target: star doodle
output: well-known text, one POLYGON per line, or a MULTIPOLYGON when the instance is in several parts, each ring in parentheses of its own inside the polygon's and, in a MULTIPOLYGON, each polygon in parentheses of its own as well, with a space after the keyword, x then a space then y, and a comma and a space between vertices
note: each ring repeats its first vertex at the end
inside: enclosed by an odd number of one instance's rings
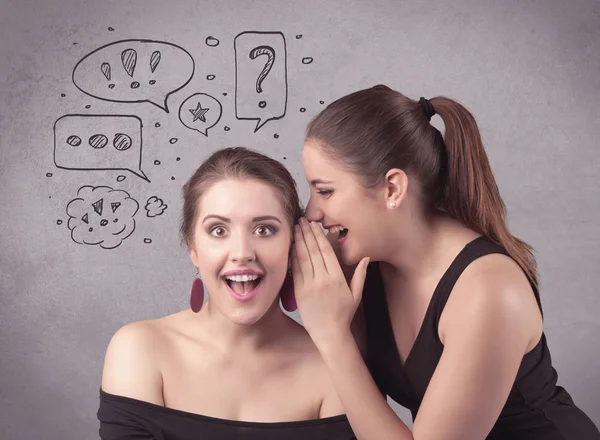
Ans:
POLYGON ((189 109, 189 112, 193 114, 194 115, 193 122, 196 122, 199 118, 202 122, 206 122, 205 114, 208 112, 209 108, 202 108, 200 102, 198 102, 197 107, 194 109, 189 109))

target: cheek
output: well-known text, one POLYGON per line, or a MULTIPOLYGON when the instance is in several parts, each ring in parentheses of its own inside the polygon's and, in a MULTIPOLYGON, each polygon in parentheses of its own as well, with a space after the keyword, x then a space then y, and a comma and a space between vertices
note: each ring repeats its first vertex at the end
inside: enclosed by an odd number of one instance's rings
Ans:
POLYGON ((211 241, 209 237, 196 238, 195 243, 196 254, 201 271, 203 268, 207 273, 214 271, 217 266, 222 265, 227 256, 226 248, 217 242, 211 241))
POLYGON ((286 263, 288 257, 291 244, 291 237, 289 236, 285 237, 281 236, 261 244, 257 248, 257 256, 266 264, 270 266, 286 263))
POLYGON ((266 240, 258 246, 256 248, 256 256, 260 266, 272 274, 279 273, 284 274, 287 270, 289 258, 289 254, 291 245, 291 236, 288 234, 283 234, 270 240, 266 240))
POLYGON ((351 210, 351 205, 349 201, 345 201, 342 197, 335 195, 324 201, 320 204, 323 213, 327 217, 337 222, 344 224, 344 219, 348 218, 350 214, 354 215, 351 210))

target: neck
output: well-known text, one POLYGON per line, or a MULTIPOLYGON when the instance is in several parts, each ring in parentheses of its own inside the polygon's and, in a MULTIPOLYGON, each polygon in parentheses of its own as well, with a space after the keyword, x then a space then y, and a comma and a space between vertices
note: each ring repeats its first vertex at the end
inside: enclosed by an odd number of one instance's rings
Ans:
POLYGON ((209 300, 199 314, 199 318, 203 320, 202 329, 204 336, 225 353, 255 352, 266 349, 278 341, 284 327, 289 320, 280 308, 278 299, 276 300, 263 317, 253 324, 242 324, 234 322, 228 317, 223 315, 209 300))
POLYGON ((401 223, 402 227, 398 227, 398 219, 394 219, 397 225, 388 229, 395 232, 388 242, 391 246, 386 248, 381 258, 384 268, 395 275, 408 280, 413 280, 426 277, 436 272, 444 257, 441 244, 444 235, 443 231, 447 230, 454 221, 448 217, 441 214, 433 217, 429 217, 423 214, 407 214, 401 223))

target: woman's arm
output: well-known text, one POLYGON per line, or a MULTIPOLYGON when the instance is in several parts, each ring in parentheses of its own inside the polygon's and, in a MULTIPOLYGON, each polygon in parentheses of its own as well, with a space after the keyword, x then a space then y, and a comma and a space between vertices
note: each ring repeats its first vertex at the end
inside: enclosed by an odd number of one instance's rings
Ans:
POLYGON ((514 263, 506 258, 506 264, 495 265, 470 276, 468 285, 461 289, 456 286, 452 296, 469 300, 458 302, 459 317, 445 330, 443 354, 430 383, 411 432, 392 410, 379 392, 360 354, 350 330, 348 313, 353 312, 352 304, 359 302, 361 298, 364 265, 359 265, 350 287, 345 284, 341 272, 333 263, 335 257, 324 236, 315 229, 313 238, 303 226, 304 248, 298 245, 303 236, 297 237, 293 266, 299 310, 308 330, 322 355, 351 425, 359 440, 423 440, 484 439, 492 428, 500 413, 510 391, 523 356, 532 339, 532 324, 539 315, 531 289, 522 272, 516 277, 514 263), (512 265, 507 277, 508 264, 512 265))
POLYGON ((464 438, 483 439, 490 432, 505 404, 514 382, 524 354, 537 344, 542 334, 543 326, 541 314, 530 285, 521 268, 507 256, 497 254, 484 257, 474 262, 464 273, 465 277, 457 282, 455 289, 446 306, 448 310, 443 338, 444 350, 437 368, 430 382, 413 429, 416 438, 442 438, 453 439, 464 438), (437 420, 448 428, 444 435, 427 421, 437 420))
MULTIPOLYGON (((364 360, 366 358, 367 345, 366 330, 363 306, 361 301, 351 322, 351 331, 361 354, 364 360)), ((357 265, 349 265, 345 264, 342 258, 340 245, 337 240, 337 234, 327 233, 326 237, 337 259, 345 279, 349 285, 356 269, 357 265)))
POLYGON ((162 391, 162 378, 158 361, 160 357, 157 330, 148 322, 142 321, 125 325, 115 333, 110 342, 106 352, 102 380, 102 388, 104 392, 137 399, 164 406, 162 391))
POLYGON ((463 290, 453 292, 456 313, 444 335, 444 351, 425 394, 411 433, 381 398, 373 381, 350 339, 341 340, 322 349, 322 353, 349 418, 352 427, 359 440, 379 439, 454 440, 483 440, 489 433, 502 410, 514 381, 523 356, 540 319, 534 296, 526 280, 511 281, 505 268, 489 269, 479 277, 471 278, 463 290))

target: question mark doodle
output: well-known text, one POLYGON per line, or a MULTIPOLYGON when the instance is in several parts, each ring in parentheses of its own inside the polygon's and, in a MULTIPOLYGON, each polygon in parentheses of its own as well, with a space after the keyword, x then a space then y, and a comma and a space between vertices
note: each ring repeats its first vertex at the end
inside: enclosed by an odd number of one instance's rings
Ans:
MULTIPOLYGON (((256 83, 256 93, 262 93, 262 83, 271 70, 272 67, 275 60, 275 51, 271 46, 265 45, 260 46, 256 47, 250 51, 249 57, 253 60, 262 55, 267 55, 268 59, 258 77, 256 83)), ((266 101, 260 101, 259 106, 260 108, 264 108, 266 105, 266 101)))
POLYGON ((283 118, 286 113, 288 91, 287 78, 287 55, 285 37, 282 32, 270 32, 246 31, 238 34, 234 40, 235 66, 235 117, 240 120, 257 120, 255 132, 270 121, 283 118), (257 62, 257 58, 262 56, 261 61, 257 62))

